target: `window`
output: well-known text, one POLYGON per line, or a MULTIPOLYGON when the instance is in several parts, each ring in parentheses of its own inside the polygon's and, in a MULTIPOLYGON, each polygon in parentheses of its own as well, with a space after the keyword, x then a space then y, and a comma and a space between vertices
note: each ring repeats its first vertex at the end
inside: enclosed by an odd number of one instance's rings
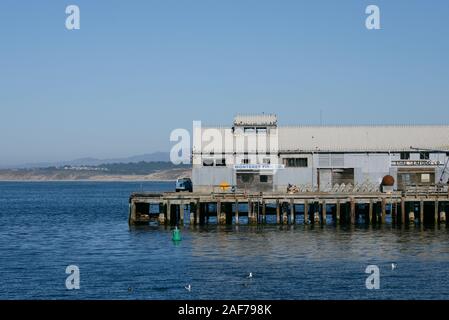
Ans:
POLYGON ((241 177, 242 182, 245 183, 252 183, 254 179, 254 175, 252 174, 242 174, 241 177))
POLYGON ((271 159, 269 158, 264 158, 263 160, 263 164, 270 164, 271 163, 271 159))
POLYGON ((403 160, 409 160, 410 158, 410 152, 401 152, 400 155, 400 159, 403 160))
POLYGON ((421 152, 420 155, 420 159, 423 160, 428 160, 430 159, 430 155, 429 152, 421 152))
POLYGON ((213 162, 214 163, 213 159, 203 159, 203 166, 213 166, 213 162))
POLYGON ((421 182, 424 183, 430 183, 430 174, 421 174, 421 182))
POLYGON ((244 133, 253 133, 255 132, 255 128, 253 127, 245 127, 244 129, 244 133))
POLYGON ((226 166, 226 159, 224 158, 220 158, 222 159, 217 159, 216 162, 216 166, 226 166))
POLYGON ((250 159, 249 158, 246 158, 242 159, 242 164, 250 164, 250 159))
POLYGON ((287 167, 308 167, 308 159, 306 158, 285 158, 284 161, 284 165, 287 167))
POLYGON ((267 128, 263 127, 259 127, 261 128, 256 128, 257 135, 258 134, 266 134, 267 132, 267 128))
POLYGON ((268 181, 268 176, 266 175, 260 175, 260 182, 263 183, 269 182, 268 181))

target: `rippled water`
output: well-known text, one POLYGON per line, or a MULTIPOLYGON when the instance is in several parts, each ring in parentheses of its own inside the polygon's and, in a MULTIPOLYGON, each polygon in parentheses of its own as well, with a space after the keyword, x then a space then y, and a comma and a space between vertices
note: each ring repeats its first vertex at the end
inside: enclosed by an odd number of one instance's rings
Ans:
POLYGON ((396 229, 388 225, 378 228, 360 226, 353 228, 335 227, 275 226, 253 227, 246 226, 191 228, 187 226, 181 230, 183 239, 179 245, 172 243, 170 230, 160 226, 128 227, 128 198, 131 191, 172 190, 174 183, 102 183, 84 182, 0 183, 0 299, 419 299, 447 299, 449 291, 449 237, 446 227, 423 230, 419 227, 396 229), (72 264, 79 266, 81 275, 81 290, 66 290, 65 285, 65 267, 72 264), (381 273, 380 290, 367 290, 365 268, 371 264, 378 265, 381 273), (190 282, 193 291, 188 292, 183 288, 190 282), (397 269, 391 270, 391 262, 397 262, 397 269), (253 280, 245 277, 250 271, 254 274, 253 280))

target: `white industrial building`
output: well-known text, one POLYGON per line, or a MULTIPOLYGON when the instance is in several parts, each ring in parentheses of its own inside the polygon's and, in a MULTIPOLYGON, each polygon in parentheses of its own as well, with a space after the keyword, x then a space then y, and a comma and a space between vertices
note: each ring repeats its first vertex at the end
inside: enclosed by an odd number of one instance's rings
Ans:
POLYGON ((447 184, 449 176, 446 170, 449 152, 449 125, 418 125, 320 126, 279 126, 276 115, 239 115, 234 118, 233 127, 194 127, 194 143, 192 153, 192 178, 194 190, 209 192, 223 186, 229 185, 239 190, 274 192, 285 192, 289 184, 297 186, 301 191, 329 191, 349 187, 367 191, 379 190, 383 178, 388 175, 394 178, 394 189, 403 190, 412 185, 426 186, 441 183, 447 184))

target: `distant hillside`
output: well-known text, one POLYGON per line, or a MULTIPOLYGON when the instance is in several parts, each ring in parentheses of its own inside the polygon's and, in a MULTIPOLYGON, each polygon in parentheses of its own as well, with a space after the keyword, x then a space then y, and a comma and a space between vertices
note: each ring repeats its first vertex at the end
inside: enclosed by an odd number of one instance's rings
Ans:
POLYGON ((59 167, 34 168, 20 169, 6 169, 0 170, 0 180, 5 181, 33 181, 74 180, 96 180, 100 181, 131 180, 174 180, 180 177, 190 176, 191 172, 191 165, 175 165, 170 162, 165 162, 161 161, 155 162, 148 162, 142 161, 134 163, 133 162, 125 163, 106 163, 94 166, 84 165, 67 165, 59 167))
POLYGON ((27 163, 14 165, 2 166, 0 169, 14 169, 37 168, 62 167, 66 165, 73 166, 98 166, 104 164, 127 163, 150 162, 170 162, 169 152, 154 152, 156 153, 144 154, 121 158, 100 159, 89 157, 72 160, 65 161, 51 162, 27 163))

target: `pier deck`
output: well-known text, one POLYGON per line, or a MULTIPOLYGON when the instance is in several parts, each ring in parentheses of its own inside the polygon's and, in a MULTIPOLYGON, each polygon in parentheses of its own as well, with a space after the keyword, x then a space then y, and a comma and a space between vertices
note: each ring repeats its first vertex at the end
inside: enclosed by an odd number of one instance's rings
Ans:
POLYGON ((324 224, 328 223, 347 224, 365 223, 370 224, 384 224, 388 215, 392 224, 446 224, 446 213, 449 208, 449 198, 447 190, 430 189, 425 191, 417 190, 412 192, 374 193, 331 193, 321 192, 293 193, 233 193, 229 192, 217 193, 163 192, 145 192, 133 193, 129 200, 129 225, 146 224, 153 220, 157 220, 160 224, 175 225, 200 225, 207 224, 212 220, 219 224, 240 224, 245 216, 245 223, 253 225, 266 223, 287 224, 324 224))

